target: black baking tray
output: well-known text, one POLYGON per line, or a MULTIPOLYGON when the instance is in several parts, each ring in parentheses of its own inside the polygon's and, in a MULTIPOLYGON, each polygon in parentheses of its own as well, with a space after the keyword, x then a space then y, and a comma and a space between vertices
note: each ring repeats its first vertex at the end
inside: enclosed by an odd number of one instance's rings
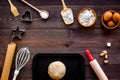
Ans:
POLYGON ((52 53, 47 54, 43 53, 45 54, 40 53, 40 54, 35 55, 34 59, 33 57, 32 68, 32 80, 54 80, 50 78, 47 71, 48 71, 48 67, 51 62, 56 61, 61 61, 65 64, 66 68, 66 72, 65 76, 60 80, 85 80, 85 62, 83 56, 82 56, 79 54, 50 54, 52 53))

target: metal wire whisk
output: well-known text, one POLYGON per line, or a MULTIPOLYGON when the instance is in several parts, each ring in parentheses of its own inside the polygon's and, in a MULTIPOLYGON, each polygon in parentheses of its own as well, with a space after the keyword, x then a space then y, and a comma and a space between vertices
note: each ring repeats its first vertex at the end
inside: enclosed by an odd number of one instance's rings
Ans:
POLYGON ((25 48, 22 48, 17 52, 16 57, 15 64, 15 68, 13 80, 16 80, 17 76, 18 75, 21 68, 23 68, 23 67, 28 61, 30 57, 30 52, 28 48, 27 47, 23 47, 25 48))

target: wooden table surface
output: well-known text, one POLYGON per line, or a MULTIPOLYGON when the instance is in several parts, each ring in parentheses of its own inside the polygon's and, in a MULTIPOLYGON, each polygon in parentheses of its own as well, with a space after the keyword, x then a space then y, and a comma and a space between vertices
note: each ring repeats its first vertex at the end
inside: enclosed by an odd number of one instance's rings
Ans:
MULTIPOLYGON (((85 55, 85 49, 90 49, 91 52, 93 56, 97 59, 101 66, 104 71, 110 80, 120 80, 120 30, 120 26, 114 30, 110 30, 104 29, 101 23, 101 17, 104 11, 109 10, 114 10, 120 12, 120 1, 118 0, 70 0, 66 0, 66 2, 67 6, 72 8, 73 9, 75 21, 74 24, 67 26, 64 23, 61 17, 60 12, 62 8, 60 0, 26 0, 31 3, 40 9, 45 9, 49 11, 50 15, 49 19, 45 20, 43 20, 40 18, 38 13, 24 4, 19 0, 12 0, 14 4, 15 5, 16 5, 20 13, 19 17, 15 17, 11 14, 9 5, 7 1, 8 0, 0 0, 0 74, 1 74, 5 57, 6 50, 7 48, 7 44, 11 42, 12 38, 11 39, 12 34, 11 29, 20 26, 20 28, 26 29, 26 33, 23 36, 21 40, 17 39, 13 41, 17 43, 17 47, 16 52, 21 48, 26 46, 30 48, 31 53, 31 57, 27 65, 21 70, 19 76, 18 74, 17 80, 32 80, 32 61, 34 56, 39 53, 78 53, 82 55, 84 57, 85 61, 85 80, 98 80, 97 76, 95 74, 89 64, 89 62, 86 56, 85 55), (80 9, 84 8, 87 7, 92 8, 96 11, 97 15, 97 20, 95 24, 92 28, 85 28, 81 27, 77 21, 77 15, 80 9), (32 23, 28 23, 21 21, 21 16, 25 11, 26 10, 30 10, 32 14, 33 21, 32 23), (107 50, 109 58, 108 57, 109 63, 105 65, 103 62, 104 58, 99 57, 99 55, 103 50, 107 50), (111 42, 112 46, 109 48, 105 47, 107 42, 111 42)), ((14 68, 15 62, 15 58, 14 58, 11 72, 9 80, 12 80, 15 67, 14 68)))

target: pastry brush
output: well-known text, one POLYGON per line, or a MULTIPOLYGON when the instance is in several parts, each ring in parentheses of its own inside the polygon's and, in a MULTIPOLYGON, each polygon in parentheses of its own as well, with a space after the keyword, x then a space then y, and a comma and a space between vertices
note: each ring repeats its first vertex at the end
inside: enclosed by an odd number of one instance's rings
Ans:
POLYGON ((15 17, 19 15, 19 13, 17 9, 13 4, 11 1, 12 0, 8 0, 8 1, 10 5, 11 11, 12 13, 15 17))

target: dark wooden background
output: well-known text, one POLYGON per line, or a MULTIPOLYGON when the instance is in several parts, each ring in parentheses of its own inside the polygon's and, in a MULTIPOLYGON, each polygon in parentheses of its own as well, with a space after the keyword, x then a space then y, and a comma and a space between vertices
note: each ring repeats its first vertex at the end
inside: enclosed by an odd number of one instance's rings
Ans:
MULTIPOLYGON (((1 74, 3 66, 6 50, 8 42, 9 44, 12 40, 11 38, 12 34, 11 29, 16 27, 19 26, 26 29, 26 33, 23 35, 22 40, 15 40, 13 41, 17 43, 17 47, 16 52, 22 47, 26 47, 25 46, 29 47, 31 52, 31 56, 30 60, 26 66, 21 70, 19 75, 18 76, 17 80, 32 80, 32 60, 35 55, 39 53, 78 53, 82 55, 85 59, 85 79, 88 80, 98 80, 97 76, 95 74, 91 68, 88 61, 87 57, 85 55, 85 49, 90 49, 92 54, 98 61, 105 72, 109 79, 110 80, 120 80, 120 32, 120 28, 119 28, 112 30, 105 30, 101 24, 101 17, 104 11, 109 10, 115 10, 119 12, 120 12, 120 1, 118 0, 65 0, 67 6, 72 8, 73 9, 75 21, 73 25, 66 26, 63 21, 60 15, 60 10, 61 12, 62 8, 60 0, 26 0, 31 3, 40 9, 45 9, 49 11, 50 15, 49 19, 45 21, 40 18, 38 13, 24 4, 19 0, 12 0, 14 4, 15 5, 16 5, 20 13, 20 16, 16 17, 15 17, 11 14, 9 5, 7 0, 0 0, 0 74, 1 74), (96 11, 97 15, 97 20, 95 24, 92 28, 85 28, 81 27, 77 21, 77 15, 79 10, 86 7, 92 8, 96 11), (33 21, 32 23, 26 23, 21 21, 21 16, 24 12, 26 10, 31 10, 33 21), (99 57, 99 55, 104 49, 108 50, 109 62, 106 66, 103 62, 104 58, 99 57), (107 42, 111 42, 112 46, 109 48, 105 47, 107 42), (68 44, 67 46, 64 44, 68 44)), ((15 61, 16 60, 13 61, 12 70, 10 76, 10 80, 12 80, 15 67, 14 68, 15 61)))

